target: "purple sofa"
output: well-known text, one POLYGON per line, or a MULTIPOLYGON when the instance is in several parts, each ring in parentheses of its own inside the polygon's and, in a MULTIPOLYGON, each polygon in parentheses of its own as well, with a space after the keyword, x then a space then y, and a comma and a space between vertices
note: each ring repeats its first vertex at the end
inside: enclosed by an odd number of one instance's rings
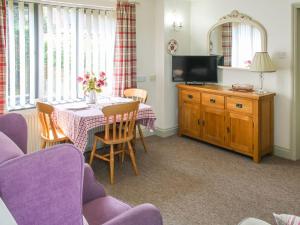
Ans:
POLYGON ((23 118, 16 114, 11 114, 0 117, 0 197, 12 214, 19 225, 83 225, 82 214, 90 225, 162 225, 162 218, 158 209, 150 204, 143 204, 132 208, 128 205, 110 196, 107 196, 101 184, 96 181, 92 169, 84 162, 82 153, 73 146, 68 144, 60 145, 41 151, 26 156, 27 130, 26 123, 23 118))

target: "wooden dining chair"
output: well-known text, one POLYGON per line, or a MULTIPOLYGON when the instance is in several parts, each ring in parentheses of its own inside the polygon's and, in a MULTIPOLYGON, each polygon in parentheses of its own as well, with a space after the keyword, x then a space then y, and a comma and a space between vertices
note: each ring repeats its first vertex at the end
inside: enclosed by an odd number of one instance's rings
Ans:
POLYGON ((43 149, 48 145, 46 144, 52 145, 56 143, 66 142, 70 142, 70 140, 63 132, 54 122, 52 118, 52 114, 54 110, 54 107, 48 104, 40 102, 36 102, 36 106, 38 113, 39 120, 41 127, 41 140, 42 138, 41 148, 43 149))
MULTIPOLYGON (((133 99, 134 100, 139 101, 141 103, 146 103, 147 97, 148 95, 146 90, 140 89, 132 88, 130 89, 126 89, 124 92, 124 97, 133 99)), ((147 149, 145 144, 144 137, 140 124, 137 123, 136 126, 137 126, 140 138, 145 151, 146 153, 147 151, 147 149)))
POLYGON ((114 156, 118 155, 122 156, 122 161, 123 163, 125 152, 125 146, 127 143, 128 149, 128 153, 131 159, 132 164, 135 174, 138 175, 138 173, 135 156, 131 142, 134 137, 134 131, 135 123, 139 107, 139 101, 122 104, 107 106, 102 109, 105 119, 105 128, 104 132, 99 132, 95 134, 94 139, 93 149, 91 155, 89 164, 91 165, 93 161, 94 157, 109 162, 110 168, 110 181, 112 185, 114 182, 114 156), (106 145, 110 145, 110 152, 107 154, 101 154, 96 153, 97 142, 100 141, 106 145), (118 150, 116 145, 118 145, 118 150))

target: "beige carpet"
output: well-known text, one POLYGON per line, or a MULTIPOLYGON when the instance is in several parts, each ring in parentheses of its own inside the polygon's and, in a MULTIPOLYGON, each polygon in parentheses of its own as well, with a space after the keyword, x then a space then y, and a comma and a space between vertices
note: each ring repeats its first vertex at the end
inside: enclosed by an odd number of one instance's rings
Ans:
POLYGON ((247 157, 211 146, 191 139, 174 136, 166 138, 153 137, 146 138, 149 153, 145 154, 138 140, 137 147, 137 160, 140 176, 135 176, 128 158, 121 167, 118 161, 114 185, 109 185, 108 166, 103 162, 95 161, 93 167, 98 180, 105 186, 107 193, 132 205, 136 205, 147 202, 154 203, 161 211, 165 225, 191 225, 195 224, 208 225, 237 225, 244 217, 257 217, 274 224, 271 212, 283 213, 300 214, 300 162, 293 162, 273 156, 265 157, 260 164, 256 164, 247 157))

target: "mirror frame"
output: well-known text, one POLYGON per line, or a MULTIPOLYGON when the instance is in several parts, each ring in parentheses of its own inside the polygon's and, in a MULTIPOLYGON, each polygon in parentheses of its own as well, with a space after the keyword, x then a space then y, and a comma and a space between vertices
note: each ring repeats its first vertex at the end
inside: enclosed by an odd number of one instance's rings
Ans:
MULTIPOLYGON (((212 31, 217 27, 224 24, 229 23, 235 22, 238 23, 243 23, 248 24, 255 27, 260 31, 261 35, 261 47, 262 47, 261 51, 267 51, 267 32, 264 26, 259 22, 251 18, 251 17, 236 10, 233 10, 231 13, 225 16, 221 17, 217 23, 212 26, 208 32, 207 39, 207 44, 208 54, 210 54, 210 39, 212 31)), ((235 68, 233 67, 227 67, 230 68, 235 68)))

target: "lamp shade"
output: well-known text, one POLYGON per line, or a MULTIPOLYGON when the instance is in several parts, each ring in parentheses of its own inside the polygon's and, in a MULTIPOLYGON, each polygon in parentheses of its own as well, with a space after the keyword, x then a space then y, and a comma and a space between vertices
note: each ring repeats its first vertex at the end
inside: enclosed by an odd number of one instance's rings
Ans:
POLYGON ((252 63, 250 66, 250 71, 257 72, 275 72, 276 70, 276 69, 268 53, 266 52, 256 52, 256 53, 252 61, 252 63))

